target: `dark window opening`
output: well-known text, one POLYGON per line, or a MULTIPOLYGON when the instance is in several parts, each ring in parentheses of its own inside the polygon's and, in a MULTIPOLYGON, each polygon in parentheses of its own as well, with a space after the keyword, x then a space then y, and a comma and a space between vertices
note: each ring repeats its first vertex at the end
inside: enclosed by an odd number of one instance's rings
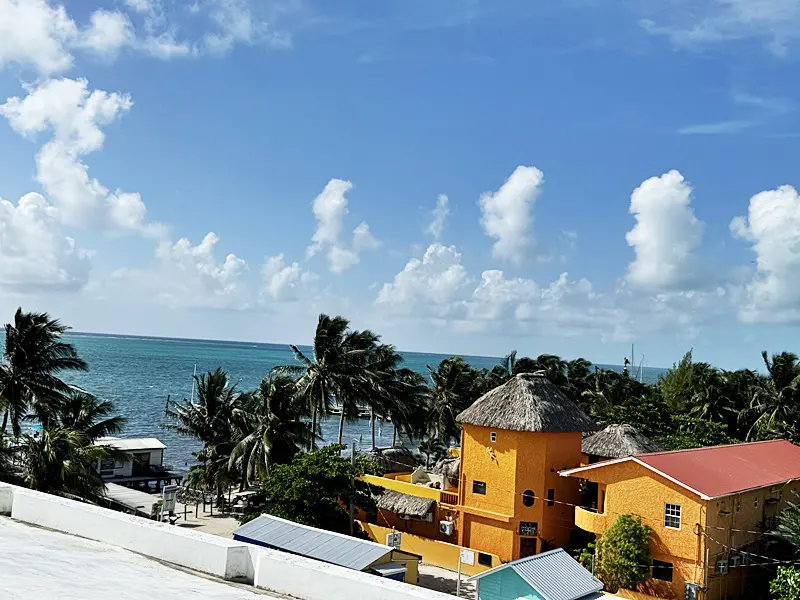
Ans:
POLYGON ((554 498, 555 490, 553 489, 549 489, 547 493, 547 506, 554 506, 554 498))
POLYGON ((478 553, 478 564, 481 565, 491 567, 492 565, 492 559, 491 555, 484 553, 478 553))
POLYGON ((664 581, 672 582, 673 578, 673 564, 671 563, 657 560, 653 560, 652 573, 652 578, 664 581))
POLYGON ((472 487, 473 494, 486 495, 487 486, 485 482, 477 481, 473 481, 473 489, 472 487))
POLYGON ((524 506, 529 507, 533 506, 535 502, 535 493, 531 490, 526 490, 522 495, 522 502, 524 506))

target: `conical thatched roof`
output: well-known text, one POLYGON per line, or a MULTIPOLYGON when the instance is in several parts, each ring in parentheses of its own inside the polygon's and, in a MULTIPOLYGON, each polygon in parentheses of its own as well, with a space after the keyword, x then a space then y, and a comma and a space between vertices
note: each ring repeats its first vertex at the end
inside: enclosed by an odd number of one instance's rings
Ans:
POLYGON ((660 451, 664 449, 629 424, 613 424, 600 431, 582 440, 582 453, 607 458, 622 458, 633 455, 660 451))
POLYGON ((414 496, 391 490, 387 490, 377 499, 377 508, 390 511, 396 514, 419 519, 423 518, 431 511, 435 501, 431 499, 414 496))
POLYGON ((516 431, 541 432, 579 432, 595 430, 596 425, 584 412, 541 372, 519 374, 504 384, 486 393, 467 409, 458 415, 457 419, 460 423, 516 431))

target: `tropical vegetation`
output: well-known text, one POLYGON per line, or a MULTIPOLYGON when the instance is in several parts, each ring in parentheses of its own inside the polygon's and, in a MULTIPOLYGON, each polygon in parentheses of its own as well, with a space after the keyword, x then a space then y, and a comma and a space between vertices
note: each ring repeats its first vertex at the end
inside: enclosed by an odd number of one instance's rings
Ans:
POLYGON ((770 583, 770 591, 771 595, 774 600, 800 600, 800 570, 793 566, 782 566, 778 567, 776 576, 770 583))
POLYGON ((0 432, 0 479, 23 482, 33 489, 56 494, 95 498, 103 494, 104 484, 96 468, 99 461, 116 455, 111 448, 95 444, 100 438, 120 432, 125 419, 114 415, 113 402, 98 399, 89 393, 65 382, 61 377, 71 371, 85 371, 88 367, 73 346, 61 338, 68 328, 45 313, 27 313, 18 308, 11 323, 6 325, 0 369, 0 411, 3 417, 0 432), (37 422, 37 430, 23 431, 24 421, 37 422), (10 425, 10 436, 5 434, 10 425))
POLYGON ((650 558, 649 543, 652 530, 647 525, 643 525, 640 518, 634 515, 620 515, 614 523, 596 542, 595 574, 604 584, 607 591, 616 592, 619 588, 634 589, 650 577, 650 558))
POLYGON ((378 474, 377 464, 363 456, 349 457, 340 456, 346 446, 333 444, 317 450, 297 454, 290 464, 276 465, 263 482, 263 488, 270 501, 269 514, 315 527, 347 534, 351 532, 347 507, 351 501, 355 509, 362 511, 374 511, 376 507, 374 492, 369 485, 357 479, 364 474, 378 474))
MULTIPOLYGON (((341 442, 347 421, 368 416, 372 424, 372 447, 375 443, 376 422, 392 421, 397 444, 412 441, 422 464, 434 462, 461 436, 457 416, 483 394, 522 373, 542 372, 601 426, 628 422, 669 450, 784 437, 800 444, 800 361, 794 353, 762 354, 763 369, 727 371, 694 359, 691 350, 656 382, 643 382, 631 372, 599 368, 582 358, 566 360, 549 353, 530 358, 511 352, 491 368, 476 368, 457 355, 428 366, 424 375, 406 367, 399 352, 373 331, 353 329, 346 318, 321 314, 310 350, 292 344, 295 360, 272 369, 255 390, 239 390, 222 368, 195 377, 196 398, 169 402, 166 411, 172 430, 196 438, 201 444, 188 477, 189 484, 215 493, 218 504, 231 487, 266 486, 286 474, 286 470, 321 443, 321 420, 339 418, 337 442, 341 442)), ((0 477, 22 479, 34 488, 60 493, 89 495, 102 493, 102 482, 91 467, 101 458, 113 456, 113 450, 95 444, 99 439, 119 433, 124 422, 110 401, 97 398, 67 382, 68 375, 89 368, 63 336, 68 328, 45 313, 29 313, 19 309, 5 329, 0 367, 0 413, 4 435, 0 443, 0 477), (42 430, 35 434, 24 431, 26 421, 36 422, 42 430)))

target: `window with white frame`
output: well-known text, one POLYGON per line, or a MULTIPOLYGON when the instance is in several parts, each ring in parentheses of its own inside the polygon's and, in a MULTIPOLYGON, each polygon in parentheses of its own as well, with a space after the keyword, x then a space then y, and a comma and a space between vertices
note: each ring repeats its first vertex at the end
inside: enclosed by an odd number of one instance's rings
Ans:
POLYGON ((490 435, 490 441, 491 443, 495 443, 497 440, 497 433, 495 432, 491 432, 490 435))
POLYGON ((664 527, 675 529, 680 529, 681 525, 681 505, 665 503, 664 516, 664 527))

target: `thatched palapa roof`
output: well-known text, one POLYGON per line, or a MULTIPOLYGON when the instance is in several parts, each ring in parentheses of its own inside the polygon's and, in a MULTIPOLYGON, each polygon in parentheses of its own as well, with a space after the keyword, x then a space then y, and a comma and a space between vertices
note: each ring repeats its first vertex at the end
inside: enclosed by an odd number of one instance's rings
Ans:
POLYGON ((420 519, 425 517, 432 509, 435 501, 432 499, 413 496, 392 490, 386 490, 377 500, 377 508, 390 511, 396 514, 420 519))
POLYGON ((457 416, 459 423, 515 431, 540 432, 578 432, 595 430, 596 424, 563 391, 547 379, 543 372, 518 374, 507 382, 483 395, 468 408, 457 416))
POLYGON ((605 458, 623 458, 632 455, 663 451, 662 447, 644 435, 631 425, 625 424, 613 424, 600 431, 582 440, 582 453, 605 458))
POLYGON ((375 448, 366 454, 376 461, 384 473, 411 472, 416 468, 417 464, 413 454, 408 448, 400 447, 392 447, 388 448, 375 448))

